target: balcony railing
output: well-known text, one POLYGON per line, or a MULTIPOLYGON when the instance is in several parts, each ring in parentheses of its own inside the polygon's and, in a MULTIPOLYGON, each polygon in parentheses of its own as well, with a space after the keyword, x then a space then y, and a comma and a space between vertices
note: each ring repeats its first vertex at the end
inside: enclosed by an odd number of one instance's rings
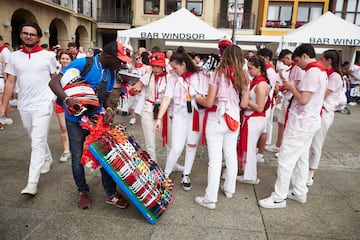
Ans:
POLYGON ((129 9, 116 8, 114 9, 97 9, 97 20, 98 22, 109 23, 121 23, 132 24, 132 15, 133 17, 132 11, 128 10, 129 9))
POLYGON ((55 3, 61 6, 69 9, 74 10, 73 7, 73 0, 47 0, 50 2, 55 3))
MULTIPOLYGON (((243 15, 243 19, 241 29, 255 29, 256 22, 256 15, 248 13, 244 13, 243 15)), ((219 15, 218 28, 231 28, 233 27, 229 25, 228 21, 227 12, 220 12, 219 15)))

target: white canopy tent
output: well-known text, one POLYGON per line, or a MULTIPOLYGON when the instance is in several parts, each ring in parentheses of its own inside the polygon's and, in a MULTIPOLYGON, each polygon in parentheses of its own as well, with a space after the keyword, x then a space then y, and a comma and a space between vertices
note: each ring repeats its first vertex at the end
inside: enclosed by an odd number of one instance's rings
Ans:
POLYGON ((355 58, 355 51, 360 49, 360 27, 334 15, 333 13, 327 12, 315 20, 297 29, 286 34, 282 38, 282 43, 281 48, 291 48, 302 43, 308 43, 312 44, 317 48, 319 47, 325 49, 333 48, 342 51, 343 60, 348 60, 355 58))
POLYGON ((178 40, 217 40, 222 38, 228 34, 224 33, 206 23, 191 13, 185 8, 181 8, 181 9, 163 18, 153 22, 136 28, 125 30, 118 31, 117 36, 120 37, 138 38, 145 39, 155 39, 178 40))
MULTIPOLYGON (((177 11, 161 19, 139 27, 126 30, 119 30, 117 33, 117 40, 121 42, 124 37, 149 40, 150 44, 164 45, 162 46, 165 47, 165 42, 168 43, 167 46, 173 46, 172 41, 176 41, 176 43, 184 43, 177 46, 190 44, 193 48, 199 43, 214 43, 218 40, 226 37, 230 39, 229 35, 211 26, 194 15, 185 8, 182 8, 177 11)), ((203 48, 207 46, 211 48, 215 45, 201 45, 203 48)))

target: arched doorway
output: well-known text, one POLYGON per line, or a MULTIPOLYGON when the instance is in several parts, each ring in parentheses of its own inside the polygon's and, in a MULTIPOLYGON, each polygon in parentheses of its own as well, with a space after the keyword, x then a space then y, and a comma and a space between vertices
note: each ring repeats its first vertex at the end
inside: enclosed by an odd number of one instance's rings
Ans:
POLYGON ((11 33, 12 41, 12 45, 13 49, 18 49, 21 45, 22 43, 20 37, 20 27, 23 23, 30 22, 36 22, 37 24, 37 21, 34 15, 29 11, 25 9, 19 9, 14 12, 14 13, 11 20, 12 31, 11 33))
POLYGON ((84 26, 80 25, 81 26, 78 26, 75 32, 75 43, 78 49, 81 46, 85 47, 89 47, 89 34, 87 30, 84 26), (86 45, 86 46, 83 45, 87 44, 86 45))
POLYGON ((58 44, 60 44, 62 48, 66 48, 68 42, 69 37, 67 28, 63 20, 57 18, 53 20, 52 20, 49 27, 50 36, 49 37, 49 46, 52 47, 58 44))

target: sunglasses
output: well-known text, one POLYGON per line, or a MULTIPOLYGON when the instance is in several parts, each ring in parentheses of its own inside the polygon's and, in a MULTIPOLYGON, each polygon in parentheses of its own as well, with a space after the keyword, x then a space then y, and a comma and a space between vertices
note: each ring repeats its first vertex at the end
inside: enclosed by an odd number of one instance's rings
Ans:
POLYGON ((154 56, 149 56, 149 59, 152 60, 152 59, 159 60, 161 57, 158 55, 154 56))
POLYGON ((139 56, 134 59, 136 60, 140 60, 142 58, 139 56))

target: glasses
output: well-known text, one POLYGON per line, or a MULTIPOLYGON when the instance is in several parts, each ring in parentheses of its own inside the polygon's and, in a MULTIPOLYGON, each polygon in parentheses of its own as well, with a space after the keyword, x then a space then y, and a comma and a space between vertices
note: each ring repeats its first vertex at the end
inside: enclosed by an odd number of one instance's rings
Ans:
POLYGON ((159 60, 161 57, 158 55, 154 55, 156 56, 149 56, 150 61, 152 59, 159 60))
POLYGON ((139 56, 134 59, 136 60, 140 60, 142 58, 139 56))
POLYGON ((37 34, 25 32, 22 32, 23 37, 24 36, 33 38, 39 36, 37 34))

